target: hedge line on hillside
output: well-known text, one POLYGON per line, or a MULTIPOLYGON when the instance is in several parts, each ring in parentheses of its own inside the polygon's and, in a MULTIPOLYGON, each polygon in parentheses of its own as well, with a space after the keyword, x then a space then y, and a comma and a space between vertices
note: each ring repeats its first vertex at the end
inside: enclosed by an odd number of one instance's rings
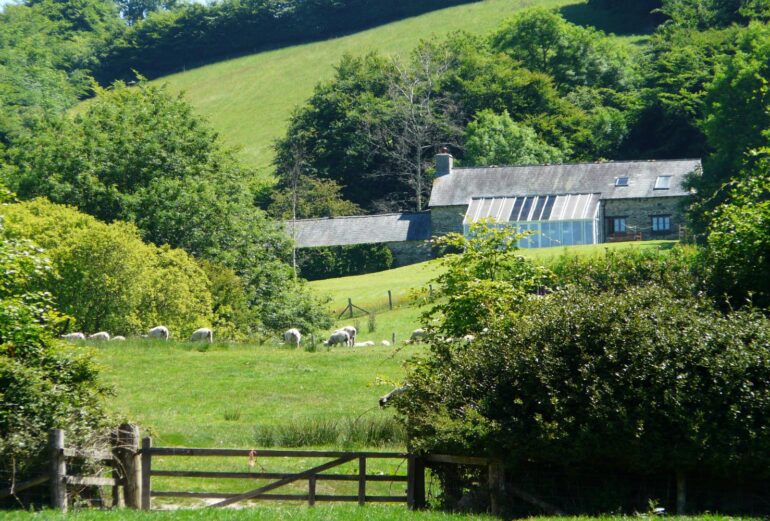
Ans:
POLYGON ((253 52, 261 49, 327 38, 437 9, 470 2, 475 0, 382 0, 375 2, 368 0, 293 0, 287 1, 265 0, 227 0, 208 6, 193 3, 174 10, 153 13, 145 20, 131 27, 107 52, 95 74, 99 81, 106 83, 118 78, 133 78, 134 70, 148 77, 154 77, 225 57, 253 52))

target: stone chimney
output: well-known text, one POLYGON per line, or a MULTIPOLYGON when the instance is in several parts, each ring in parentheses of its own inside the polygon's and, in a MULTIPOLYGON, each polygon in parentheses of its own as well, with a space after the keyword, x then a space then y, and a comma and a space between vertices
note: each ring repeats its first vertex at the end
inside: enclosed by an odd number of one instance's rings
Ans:
POLYGON ((450 174, 453 168, 453 157, 449 151, 448 147, 441 147, 438 154, 436 154, 435 158, 435 162, 436 176, 439 177, 450 174))

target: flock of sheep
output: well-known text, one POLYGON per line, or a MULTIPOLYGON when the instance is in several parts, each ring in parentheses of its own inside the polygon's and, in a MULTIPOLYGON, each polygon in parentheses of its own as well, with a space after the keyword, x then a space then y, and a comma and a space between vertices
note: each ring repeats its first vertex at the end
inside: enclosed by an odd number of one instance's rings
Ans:
MULTIPOLYGON (((87 340, 100 341, 124 341, 127 339, 123 336, 112 336, 107 332, 102 331, 87 336, 81 332, 75 332, 63 335, 62 336, 63 339, 73 341, 87 340)), ((169 331, 167 327, 162 325, 151 328, 145 335, 141 335, 142 338, 161 340, 169 340, 169 331)), ((189 339, 191 341, 201 341, 213 343, 213 331, 208 328, 200 328, 193 332, 189 339)))
MULTIPOLYGON (((374 341, 356 342, 357 331, 354 326, 346 326, 333 332, 323 344, 330 347, 336 345, 340 345, 352 347, 372 347, 376 345, 374 341)), ((285 343, 297 347, 300 345, 302 338, 301 332, 296 328, 292 328, 284 332, 283 339, 285 343)), ((406 344, 418 343, 423 340, 427 332, 423 329, 416 329, 411 334, 409 339, 403 342, 406 344)), ((383 340, 379 343, 383 346, 390 346, 391 342, 387 340, 383 340)), ((471 340, 463 339, 467 341, 471 340)))
MULTIPOLYGON (((323 344, 328 347, 339 345, 354 347, 372 347, 376 345, 374 341, 356 342, 357 331, 354 326, 346 326, 333 332, 323 344)), ((71 341, 81 341, 85 340, 100 341, 126 341, 125 336, 111 336, 108 332, 102 331, 87 336, 80 331, 62 335, 63 339, 71 341)), ((188 341, 194 342, 201 341, 213 343, 213 331, 208 328, 200 328, 193 332, 188 341)), ((169 340, 169 331, 167 327, 161 325, 150 329, 142 338, 165 340, 169 340)), ((286 344, 299 347, 302 339, 302 334, 297 328, 291 328, 283 333, 283 339, 286 344)), ((423 329, 416 329, 411 334, 409 339, 403 342, 407 344, 418 343, 424 339, 427 332, 423 329)), ((466 335, 462 341, 469 342, 474 340, 473 335, 466 335)), ((380 344, 384 346, 390 346, 391 342, 383 339, 380 344)))

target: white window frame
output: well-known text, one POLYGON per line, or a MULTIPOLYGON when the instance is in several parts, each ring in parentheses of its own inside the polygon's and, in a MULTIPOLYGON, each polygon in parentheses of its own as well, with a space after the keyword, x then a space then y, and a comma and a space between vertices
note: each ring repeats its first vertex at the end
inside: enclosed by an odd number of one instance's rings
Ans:
POLYGON ((653 233, 666 233, 672 231, 671 214, 666 214, 664 215, 651 215, 651 228, 653 233), (663 228, 659 226, 661 223, 665 223, 668 227, 663 228))
POLYGON ((661 175, 656 178, 654 190, 670 190, 671 181, 673 176, 669 175, 661 175))

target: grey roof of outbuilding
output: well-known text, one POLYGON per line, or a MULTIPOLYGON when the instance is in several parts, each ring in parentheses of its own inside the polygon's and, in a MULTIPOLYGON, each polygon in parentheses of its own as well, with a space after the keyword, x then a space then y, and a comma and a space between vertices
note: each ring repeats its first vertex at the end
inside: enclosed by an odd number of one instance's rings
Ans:
MULTIPOLYGON (((374 215, 295 220, 295 241, 298 248, 396 242, 427 240, 431 238, 431 219, 429 211, 418 213, 395 213, 374 215)), ((287 233, 292 236, 292 222, 288 221, 283 224, 287 233)))
POLYGON ((683 186, 683 182, 689 174, 699 175, 702 170, 701 161, 697 159, 669 160, 612 162, 501 167, 455 168, 448 174, 435 179, 429 203, 429 207, 467 205, 472 197, 512 196, 581 193, 600 193, 602 199, 617 199, 684 196, 690 193, 683 186), (655 190, 654 186, 658 176, 672 176, 670 190, 655 190), (619 177, 628 177, 628 186, 616 187, 614 180, 619 177))

